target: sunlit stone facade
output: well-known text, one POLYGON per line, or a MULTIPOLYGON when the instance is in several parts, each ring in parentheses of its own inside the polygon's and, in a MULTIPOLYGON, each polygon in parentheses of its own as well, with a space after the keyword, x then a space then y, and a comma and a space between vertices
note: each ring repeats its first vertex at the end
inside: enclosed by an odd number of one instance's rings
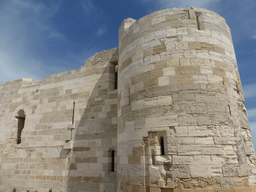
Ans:
POLYGON ((188 8, 184 9, 169 9, 157 11, 138 20, 128 19, 124 20, 119 31, 119 47, 96 54, 87 60, 84 66, 76 70, 48 76, 42 81, 34 82, 30 79, 23 79, 0 84, 0 191, 25 192, 173 192, 213 192, 256 191, 255 164, 255 156, 236 60, 230 30, 224 19, 214 12, 197 8, 188 8))

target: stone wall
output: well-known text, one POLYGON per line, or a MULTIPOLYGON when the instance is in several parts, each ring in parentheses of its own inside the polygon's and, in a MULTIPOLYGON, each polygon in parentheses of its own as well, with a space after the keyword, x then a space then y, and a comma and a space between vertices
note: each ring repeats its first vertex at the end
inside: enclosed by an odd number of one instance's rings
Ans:
POLYGON ((188 9, 168 9, 155 12, 138 20, 126 19, 121 25, 119 33, 119 48, 100 52, 88 59, 81 69, 48 76, 45 80, 34 82, 30 79, 23 79, 0 84, 0 191, 27 192, 186 192, 256 191, 255 164, 255 156, 235 55, 230 30, 224 19, 215 13, 204 9, 192 8, 188 9), (116 74, 118 70, 118 87, 116 88, 116 74))
POLYGON ((230 30, 224 19, 215 13, 204 9, 190 8, 192 9, 168 9, 155 12, 136 21, 132 19, 126 19, 120 27, 119 48, 119 80, 118 94, 120 99, 118 110, 118 143, 117 147, 118 163, 118 191, 152 191, 156 192, 171 191, 193 191, 204 188, 217 190, 240 187, 255 186, 255 158, 248 120, 246 112, 230 30))
POLYGON ((65 191, 75 192, 80 191, 115 191, 115 185, 116 181, 115 172, 111 172, 111 150, 116 150, 116 139, 117 123, 116 125, 117 92, 114 88, 114 70, 117 57, 116 49, 112 49, 98 54, 89 59, 81 69, 53 75, 46 77, 46 79, 40 83, 35 83, 30 79, 24 79, 0 84, 0 108, 1 112, 0 119, 1 126, 0 143, 0 191, 32 192, 65 191), (18 119, 20 109, 25 111, 25 125, 21 133, 21 143, 17 145, 18 119))

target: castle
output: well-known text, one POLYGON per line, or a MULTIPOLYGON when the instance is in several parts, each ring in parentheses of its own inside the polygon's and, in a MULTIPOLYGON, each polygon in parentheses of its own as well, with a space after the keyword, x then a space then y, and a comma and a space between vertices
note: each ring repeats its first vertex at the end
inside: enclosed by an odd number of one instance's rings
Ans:
POLYGON ((0 192, 207 192, 256 192, 256 177, 255 156, 236 60, 230 30, 223 18, 211 11, 198 8, 186 8, 184 9, 168 9, 157 11, 138 20, 128 19, 124 20, 119 31, 119 47, 98 53, 88 59, 80 69, 48 76, 42 81, 34 82, 30 79, 21 79, 0 84, 0 192))

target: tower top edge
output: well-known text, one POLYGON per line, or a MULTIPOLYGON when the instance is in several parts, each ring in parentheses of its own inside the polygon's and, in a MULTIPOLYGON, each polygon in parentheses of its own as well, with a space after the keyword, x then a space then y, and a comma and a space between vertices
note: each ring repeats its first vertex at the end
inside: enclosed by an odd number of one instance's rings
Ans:
POLYGON ((186 11, 193 10, 196 12, 206 13, 214 15, 220 17, 226 22, 224 18, 217 13, 213 11, 208 9, 195 7, 191 7, 179 8, 174 7, 172 8, 168 8, 156 11, 148 14, 142 17, 137 20, 136 20, 132 18, 128 18, 123 20, 120 27, 119 31, 121 32, 126 30, 130 28, 129 27, 138 22, 145 20, 147 20, 147 18, 153 17, 157 17, 163 15, 170 15, 171 13, 175 14, 176 13, 182 13, 182 11, 186 11))

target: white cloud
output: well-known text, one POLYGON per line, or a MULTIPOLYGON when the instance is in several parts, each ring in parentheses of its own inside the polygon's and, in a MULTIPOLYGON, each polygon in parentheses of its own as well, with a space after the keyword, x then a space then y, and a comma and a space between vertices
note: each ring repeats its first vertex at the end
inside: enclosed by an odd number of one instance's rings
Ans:
MULTIPOLYGON (((250 121, 250 125, 251 131, 253 131, 255 134, 256 132, 256 121, 252 121, 251 123, 250 121)), ((256 141, 256 140, 255 139, 255 141, 256 141)))
POLYGON ((103 27, 99 27, 96 33, 97 36, 100 36, 107 32, 107 27, 105 26, 101 26, 103 27))
POLYGON ((92 0, 82 0, 81 3, 81 5, 87 14, 89 14, 93 12, 94 12, 95 8, 94 4, 93 4, 92 0))
POLYGON ((42 68, 42 64, 41 62, 30 57, 24 58, 24 55, 17 52, 14 56, 12 53, 1 51, 0 49, 0 60, 1 64, 0 69, 0 82, 10 81, 15 79, 28 78, 36 79, 41 78, 41 77, 46 75, 44 71, 46 70, 42 68))
POLYGON ((54 32, 53 30, 51 31, 50 31, 47 37, 48 38, 52 38, 58 40, 66 40, 66 38, 64 34, 58 32, 54 32))
POLYGON ((172 8, 174 7, 179 8, 194 7, 205 8, 209 8, 210 4, 212 3, 216 3, 220 1, 220 0, 186 0, 142 0, 143 3, 153 3, 155 4, 155 8, 158 9, 172 8))
POLYGON ((252 139, 254 144, 254 149, 256 146, 256 121, 252 121, 254 122, 250 122, 250 126, 252 139))
MULTIPOLYGON (((48 65, 38 57, 37 52, 44 48, 44 37, 51 38, 57 40, 64 40, 65 36, 59 32, 53 29, 53 28, 49 23, 50 18, 56 11, 60 5, 58 3, 61 1, 51 1, 54 2, 50 7, 45 7, 44 5, 32 3, 34 1, 25 1, 12 0, 10 1, 5 1, 5 9, 0 12, 0 52, 0 82, 4 82, 22 78, 28 78, 37 79, 39 78, 44 79, 46 75, 66 70, 62 67, 57 67, 48 65), (34 55, 31 52, 33 49, 34 55)), ((56 61, 55 65, 58 65, 56 61)))
POLYGON ((38 14, 43 10, 46 8, 43 4, 39 3, 38 4, 36 3, 25 1, 15 0, 13 0, 11 1, 17 5, 22 6, 24 8, 29 9, 35 13, 38 14))
POLYGON ((256 108, 251 108, 253 109, 248 109, 247 111, 248 117, 251 121, 252 120, 256 121, 256 108))
POLYGON ((98 32, 97 30, 96 35, 100 36, 104 34, 106 31, 102 29, 98 29, 98 32))
POLYGON ((247 98, 256 97, 256 84, 246 84, 248 85, 244 85, 243 88, 244 97, 247 98))

